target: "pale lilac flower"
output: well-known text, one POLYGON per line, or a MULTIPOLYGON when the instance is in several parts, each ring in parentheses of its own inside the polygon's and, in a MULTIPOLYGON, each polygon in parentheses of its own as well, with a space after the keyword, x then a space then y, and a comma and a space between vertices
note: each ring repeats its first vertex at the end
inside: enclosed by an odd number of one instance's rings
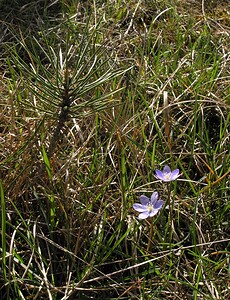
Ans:
POLYGON ((161 180, 165 182, 169 182, 177 179, 180 175, 179 173, 179 169, 176 169, 173 171, 172 172, 170 168, 167 164, 163 169, 163 171, 161 171, 157 169, 156 172, 156 177, 161 180))
POLYGON ((158 200, 158 193, 156 192, 154 192, 151 197, 151 199, 143 195, 140 196, 140 200, 141 204, 139 203, 135 203, 133 206, 133 207, 136 211, 141 212, 139 216, 140 219, 147 219, 145 218, 151 217, 157 214, 160 209, 162 208, 164 201, 160 200, 158 200))

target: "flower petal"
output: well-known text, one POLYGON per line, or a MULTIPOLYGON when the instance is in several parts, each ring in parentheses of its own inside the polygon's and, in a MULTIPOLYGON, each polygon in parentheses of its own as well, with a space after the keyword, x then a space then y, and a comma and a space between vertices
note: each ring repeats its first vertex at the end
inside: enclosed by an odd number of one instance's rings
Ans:
POLYGON ((143 195, 140 196, 140 201, 142 205, 148 205, 150 201, 150 200, 147 196, 143 195))
POLYGON ((154 207, 154 211, 156 208, 157 210, 161 209, 164 203, 164 201, 163 200, 159 200, 155 203, 154 207))
POLYGON ((171 170, 169 166, 167 165, 165 165, 163 169, 163 173, 171 173, 171 170))
POLYGON ((132 205, 134 206, 133 207, 136 211, 141 212, 148 211, 148 207, 146 205, 138 204, 140 203, 136 203, 132 205))
POLYGON ((157 214, 159 210, 160 209, 156 209, 152 210, 149 214, 150 218, 151 217, 157 214))
POLYGON ((139 215, 139 219, 145 219, 149 217, 150 215, 149 211, 147 210, 144 212, 143 212, 139 215))
POLYGON ((179 176, 179 169, 174 169, 176 170, 172 171, 171 176, 171 180, 174 180, 178 178, 179 176))
POLYGON ((158 200, 158 192, 153 192, 152 196, 151 197, 151 202, 154 207, 155 202, 158 200))
POLYGON ((165 180, 164 175, 165 174, 161 173, 163 172, 157 169, 156 172, 156 174, 157 178, 164 181, 165 180))

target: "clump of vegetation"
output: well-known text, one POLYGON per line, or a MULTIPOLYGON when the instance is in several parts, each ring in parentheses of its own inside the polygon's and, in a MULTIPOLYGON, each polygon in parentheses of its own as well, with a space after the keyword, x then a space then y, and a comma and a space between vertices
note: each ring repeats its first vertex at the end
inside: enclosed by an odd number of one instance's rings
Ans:
POLYGON ((204 1, 122 1, 118 0, 96 1, 63 1, 24 2, 20 8, 15 0, 12 5, 2 3, 1 71, 0 178, 1 212, 1 254, 0 291, 1 299, 174 299, 229 299, 229 293, 229 149, 229 29, 226 17, 218 19, 212 12, 212 6, 229 10, 225 3, 210 2, 206 7, 204 1))

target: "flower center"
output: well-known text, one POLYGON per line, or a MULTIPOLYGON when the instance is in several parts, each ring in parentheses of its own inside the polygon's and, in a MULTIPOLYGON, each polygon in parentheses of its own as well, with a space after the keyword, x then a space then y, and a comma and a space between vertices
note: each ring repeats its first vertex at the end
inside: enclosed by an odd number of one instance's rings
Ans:
POLYGON ((151 204, 149 204, 148 209, 148 210, 150 213, 153 209, 153 205, 151 204))
POLYGON ((165 179, 168 180, 170 179, 170 173, 166 173, 165 175, 165 179))

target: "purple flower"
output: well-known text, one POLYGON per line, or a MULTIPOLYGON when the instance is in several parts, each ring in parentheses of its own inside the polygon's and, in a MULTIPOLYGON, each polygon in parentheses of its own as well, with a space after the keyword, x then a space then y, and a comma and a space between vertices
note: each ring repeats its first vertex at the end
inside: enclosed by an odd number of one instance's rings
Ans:
POLYGON ((162 208, 164 201, 160 200, 158 200, 158 193, 156 192, 154 192, 151 197, 151 199, 143 195, 140 196, 140 200, 141 204, 137 203, 134 204, 133 207, 136 211, 141 212, 139 216, 140 219, 146 219, 147 217, 151 217, 157 214, 160 209, 162 208))
POLYGON ((161 171, 157 169, 156 172, 156 177, 161 180, 165 182, 169 182, 175 180, 180 176, 179 171, 179 169, 175 169, 175 170, 171 172, 171 170, 169 166, 167 164, 163 169, 163 171, 161 171))

